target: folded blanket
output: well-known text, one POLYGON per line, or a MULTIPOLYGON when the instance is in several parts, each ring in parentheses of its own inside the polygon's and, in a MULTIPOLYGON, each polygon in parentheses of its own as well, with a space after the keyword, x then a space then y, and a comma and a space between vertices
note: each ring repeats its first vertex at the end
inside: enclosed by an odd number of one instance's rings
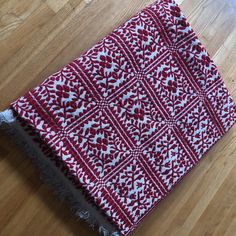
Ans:
POLYGON ((89 50, 49 77, 41 84, 12 103, 9 109, 1 114, 1 119, 10 125, 13 134, 25 142, 38 161, 47 163, 46 165, 40 164, 42 171, 47 174, 53 173, 48 179, 52 180, 56 176, 53 185, 71 201, 76 212, 82 217, 99 226, 99 231, 104 235, 129 235, 139 223, 174 187, 199 161, 203 156, 229 129, 236 122, 236 107, 216 67, 177 5, 173 0, 159 0, 138 13, 108 35, 89 50))

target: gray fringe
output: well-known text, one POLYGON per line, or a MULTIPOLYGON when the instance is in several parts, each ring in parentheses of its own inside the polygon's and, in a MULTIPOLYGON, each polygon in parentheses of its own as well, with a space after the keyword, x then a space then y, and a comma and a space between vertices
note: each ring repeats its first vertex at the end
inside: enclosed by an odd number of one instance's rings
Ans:
POLYGON ((15 122, 14 116, 13 115, 12 110, 8 109, 6 110, 5 110, 2 112, 0 112, 0 125, 3 123, 9 124, 15 122))
POLYGON ((59 171, 51 161, 45 158, 42 158, 43 153, 41 151, 36 145, 32 145, 33 141, 28 137, 26 136, 26 132, 23 136, 23 130, 17 123, 10 109, 0 112, 0 127, 4 129, 12 138, 16 144, 22 148, 32 159, 33 163, 37 166, 40 172, 40 177, 42 181, 48 184, 54 192, 58 195, 60 199, 68 201, 74 215, 87 222, 93 230, 98 226, 98 231, 100 235, 105 236, 118 236, 120 235, 118 231, 114 231, 115 228, 112 224, 109 231, 101 222, 101 219, 96 218, 92 213, 81 204, 80 200, 73 191, 78 191, 72 189, 72 185, 66 177, 59 171), (61 175, 60 179, 57 175, 61 175))

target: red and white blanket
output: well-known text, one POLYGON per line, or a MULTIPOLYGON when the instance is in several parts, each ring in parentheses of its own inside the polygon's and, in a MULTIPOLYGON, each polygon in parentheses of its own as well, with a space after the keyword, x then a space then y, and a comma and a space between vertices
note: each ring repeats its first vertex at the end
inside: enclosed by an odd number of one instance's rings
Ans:
POLYGON ((159 0, 147 7, 112 32, 93 47, 49 77, 41 84, 11 104, 11 108, 18 120, 34 133, 44 145, 44 152, 53 153, 55 161, 63 164, 68 176, 74 185, 84 190, 88 199, 92 200, 115 226, 121 235, 129 235, 143 218, 151 211, 196 164, 211 147, 223 136, 236 121, 236 107, 216 67, 175 2, 171 0, 159 0))

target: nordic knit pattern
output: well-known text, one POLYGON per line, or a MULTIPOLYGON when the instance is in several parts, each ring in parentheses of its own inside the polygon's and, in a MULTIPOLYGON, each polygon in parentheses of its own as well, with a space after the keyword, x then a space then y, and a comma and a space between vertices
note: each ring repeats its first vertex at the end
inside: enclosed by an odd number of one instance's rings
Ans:
POLYGON ((129 235, 137 225, 173 188, 196 164, 202 157, 228 130, 236 120, 236 107, 216 67, 183 15, 176 3, 171 0, 159 0, 147 7, 112 32, 93 47, 49 77, 41 84, 11 104, 12 108, 19 117, 36 130, 40 137, 64 163, 71 175, 117 227, 122 235, 129 235))

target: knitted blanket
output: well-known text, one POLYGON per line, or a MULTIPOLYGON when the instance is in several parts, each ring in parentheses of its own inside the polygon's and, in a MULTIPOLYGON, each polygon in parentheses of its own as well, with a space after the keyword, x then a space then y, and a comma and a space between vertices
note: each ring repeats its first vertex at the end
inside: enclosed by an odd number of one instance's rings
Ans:
POLYGON ((39 85, 12 103, 10 109, 18 123, 37 145, 43 153, 46 159, 50 159, 71 183, 73 188, 82 190, 84 198, 98 209, 103 216, 115 229, 113 235, 118 234, 126 236, 130 234, 144 217, 150 212, 199 161, 208 150, 223 136, 236 121, 236 107, 216 67, 174 0, 158 0, 141 11, 113 31, 90 49, 47 78, 39 85))

